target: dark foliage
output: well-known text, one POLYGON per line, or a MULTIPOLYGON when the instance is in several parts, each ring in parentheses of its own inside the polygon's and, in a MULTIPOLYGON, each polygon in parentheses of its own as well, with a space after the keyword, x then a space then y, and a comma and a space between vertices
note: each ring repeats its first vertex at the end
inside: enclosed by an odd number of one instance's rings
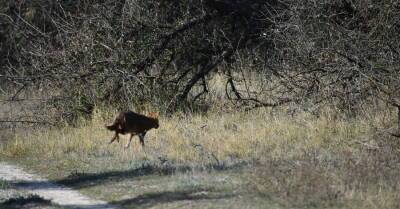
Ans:
POLYGON ((96 105, 113 105, 123 109, 133 106, 139 107, 149 102, 168 113, 178 108, 203 102, 209 90, 208 81, 218 73, 226 77, 226 97, 238 106, 248 108, 296 103, 307 109, 326 103, 333 104, 349 113, 355 113, 362 104, 378 98, 392 105, 399 106, 400 71, 399 20, 400 4, 389 1, 350 1, 346 0, 324 1, 229 0, 177 1, 170 0, 154 1, 141 0, 63 1, 34 0, 30 1, 7 1, 0 3, 0 86, 8 101, 26 98, 27 92, 39 92, 43 101, 38 106, 47 113, 52 110, 62 119, 71 120, 79 115, 90 115, 96 105), (252 82, 251 73, 256 73, 257 82, 252 82))

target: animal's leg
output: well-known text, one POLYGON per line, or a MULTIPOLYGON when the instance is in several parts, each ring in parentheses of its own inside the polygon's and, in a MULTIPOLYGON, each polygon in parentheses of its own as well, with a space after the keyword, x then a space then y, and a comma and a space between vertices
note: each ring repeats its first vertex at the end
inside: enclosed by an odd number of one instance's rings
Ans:
POLYGON ((139 134, 139 137, 141 145, 144 147, 144 138, 146 134, 146 132, 142 132, 144 133, 139 134))
POLYGON ((116 132, 114 136, 109 143, 110 145, 113 141, 117 140, 119 143, 119 136, 117 132, 116 132))
POLYGON ((119 136, 118 132, 116 132, 115 139, 113 140, 116 140, 119 144, 120 139, 119 141, 119 136))
POLYGON ((146 134, 146 132, 144 132, 139 135, 140 142, 142 146, 142 148, 145 154, 147 154, 146 149, 144 142, 144 138, 146 134))
POLYGON ((128 143, 126 144, 125 149, 127 149, 130 145, 132 138, 135 134, 133 133, 131 133, 128 143))

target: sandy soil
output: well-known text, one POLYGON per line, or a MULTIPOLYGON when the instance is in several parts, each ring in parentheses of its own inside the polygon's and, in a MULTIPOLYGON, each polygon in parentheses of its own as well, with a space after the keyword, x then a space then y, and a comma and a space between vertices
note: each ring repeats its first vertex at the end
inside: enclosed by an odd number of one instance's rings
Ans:
POLYGON ((37 195, 54 203, 63 207, 78 209, 113 209, 117 207, 108 204, 107 202, 90 198, 82 194, 75 190, 59 185, 52 183, 45 179, 33 174, 28 173, 17 167, 4 162, 0 162, 0 179, 4 180, 8 182, 14 186, 18 190, 22 190, 23 193, 28 193, 37 195))

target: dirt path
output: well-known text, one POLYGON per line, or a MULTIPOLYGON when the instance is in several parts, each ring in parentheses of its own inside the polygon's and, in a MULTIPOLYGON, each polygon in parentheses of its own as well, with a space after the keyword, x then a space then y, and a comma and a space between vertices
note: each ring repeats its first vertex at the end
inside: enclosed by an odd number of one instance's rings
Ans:
POLYGON ((116 207, 108 204, 104 201, 92 199, 82 194, 75 190, 59 185, 52 183, 45 179, 35 175, 27 173, 21 169, 15 166, 2 162, 0 162, 0 179, 12 182, 19 189, 24 190, 30 193, 39 195, 45 199, 51 200, 52 202, 61 206, 66 207, 77 209, 116 209, 116 207))

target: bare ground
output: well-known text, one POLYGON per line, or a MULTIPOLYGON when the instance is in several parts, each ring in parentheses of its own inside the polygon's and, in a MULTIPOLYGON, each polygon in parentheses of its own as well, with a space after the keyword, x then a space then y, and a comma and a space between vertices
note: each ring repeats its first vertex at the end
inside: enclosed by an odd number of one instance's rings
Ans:
MULTIPOLYGON (((104 201, 98 200, 93 199, 81 194, 77 191, 57 184, 52 183, 45 179, 40 177, 33 174, 28 173, 17 167, 0 161, 0 178, 9 184, 14 188, 21 191, 25 194, 27 193, 36 195, 52 202, 62 207, 65 207, 77 209, 112 209, 117 208, 104 201)), ((16 195, 12 193, 18 192, 13 189, 9 189, 13 191, 7 191, 7 186, 3 189, 3 193, 7 193, 11 197, 16 195)))

